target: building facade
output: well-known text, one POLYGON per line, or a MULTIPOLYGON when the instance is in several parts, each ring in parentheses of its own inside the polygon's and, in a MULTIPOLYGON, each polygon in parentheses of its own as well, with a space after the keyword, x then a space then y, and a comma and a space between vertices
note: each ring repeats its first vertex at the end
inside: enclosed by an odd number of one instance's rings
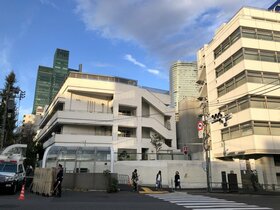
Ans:
MULTIPOLYGON (((43 164, 46 167, 55 165, 55 163, 49 164, 52 160, 50 155, 58 152, 64 148, 72 148, 72 153, 65 150, 66 156, 76 155, 83 152, 85 148, 93 148, 88 154, 95 155, 95 161, 99 156, 104 161, 109 161, 108 164, 118 160, 145 160, 155 158, 155 155, 147 155, 156 153, 155 148, 151 143, 151 135, 156 134, 163 139, 161 151, 167 153, 176 149, 175 116, 173 108, 170 108, 170 97, 167 91, 164 93, 151 89, 141 88, 137 86, 137 81, 122 78, 69 72, 70 74, 44 114, 40 126, 40 131, 36 137, 38 141, 42 142, 45 149, 46 149, 43 164), (56 148, 56 151, 50 148, 56 148), (80 151, 76 148, 82 148, 80 151)), ((66 160, 64 167, 72 169, 78 165, 66 160)), ((97 172, 86 165, 79 168, 86 168, 92 172, 97 172)))
POLYGON ((201 98, 207 99, 208 104, 207 108, 210 116, 219 112, 232 113, 232 119, 228 120, 228 125, 217 123, 210 124, 211 132, 211 150, 212 158, 227 159, 237 159, 244 160, 244 164, 242 167, 244 171, 253 170, 263 174, 264 179, 263 181, 266 187, 272 187, 280 183, 280 85, 279 81, 280 77, 280 13, 260 9, 246 8, 242 8, 230 21, 218 29, 211 42, 199 50, 198 54, 198 80, 201 85, 200 94, 201 98))
POLYGON ((179 108, 179 102, 184 99, 190 97, 198 97, 198 87, 196 83, 197 77, 197 66, 196 62, 186 62, 178 61, 171 65, 169 74, 170 78, 170 87, 171 103, 175 108, 177 118, 178 118, 179 108))
POLYGON ((33 112, 32 112, 34 115, 38 106, 44 107, 44 106, 49 104, 53 98, 55 96, 68 75, 69 71, 77 71, 79 70, 70 69, 68 68, 69 56, 69 51, 61 49, 56 49, 54 57, 53 65, 52 69, 51 67, 39 66, 38 69, 37 76, 35 93, 33 107, 33 112))

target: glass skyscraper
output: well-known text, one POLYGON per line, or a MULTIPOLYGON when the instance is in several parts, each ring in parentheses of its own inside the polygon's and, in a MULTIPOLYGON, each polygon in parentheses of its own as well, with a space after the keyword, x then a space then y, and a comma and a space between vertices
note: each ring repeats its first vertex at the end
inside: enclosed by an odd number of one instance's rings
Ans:
MULTIPOLYGON (((56 49, 54 57, 53 67, 51 68, 52 67, 39 66, 37 76, 35 93, 32 113, 35 114, 36 110, 38 106, 45 107, 43 106, 48 105, 55 96, 66 78, 70 69, 68 67, 69 55, 69 51, 61 49, 56 49)), ((75 70, 74 71, 78 71, 79 70, 75 70)), ((73 71, 73 70, 72 68, 71 71, 73 71)))

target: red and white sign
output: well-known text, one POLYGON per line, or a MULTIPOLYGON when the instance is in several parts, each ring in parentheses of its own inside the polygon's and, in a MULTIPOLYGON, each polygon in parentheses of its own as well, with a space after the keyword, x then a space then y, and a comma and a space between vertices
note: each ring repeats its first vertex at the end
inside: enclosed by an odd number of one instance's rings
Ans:
POLYGON ((204 126, 202 121, 198 121, 197 126, 198 131, 199 131, 203 130, 204 126))

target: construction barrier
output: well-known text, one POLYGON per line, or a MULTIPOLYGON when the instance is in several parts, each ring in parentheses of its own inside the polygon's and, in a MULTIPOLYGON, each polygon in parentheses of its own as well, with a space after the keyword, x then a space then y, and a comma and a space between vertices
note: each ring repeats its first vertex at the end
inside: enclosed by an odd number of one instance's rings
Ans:
POLYGON ((32 192, 43 195, 47 196, 51 196, 53 192, 53 185, 55 181, 56 175, 56 168, 35 168, 32 187, 32 192))

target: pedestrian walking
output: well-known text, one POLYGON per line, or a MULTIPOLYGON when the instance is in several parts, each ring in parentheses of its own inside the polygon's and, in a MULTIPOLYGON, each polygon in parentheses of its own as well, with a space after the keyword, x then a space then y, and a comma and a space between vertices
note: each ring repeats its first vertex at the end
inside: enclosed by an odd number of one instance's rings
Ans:
POLYGON ((162 189, 162 176, 161 171, 159 171, 156 176, 156 190, 162 189))
POLYGON ((180 190, 181 188, 180 179, 180 175, 178 171, 176 171, 174 179, 175 185, 175 189, 179 188, 180 190))
POLYGON ((131 177, 133 189, 133 191, 137 192, 138 190, 138 183, 139 177, 137 173, 137 169, 135 169, 132 173, 132 177, 131 177))
POLYGON ((54 185, 54 195, 58 197, 61 197, 62 189, 63 173, 63 168, 61 164, 59 164, 58 169, 59 170, 56 177, 56 181, 54 185))

